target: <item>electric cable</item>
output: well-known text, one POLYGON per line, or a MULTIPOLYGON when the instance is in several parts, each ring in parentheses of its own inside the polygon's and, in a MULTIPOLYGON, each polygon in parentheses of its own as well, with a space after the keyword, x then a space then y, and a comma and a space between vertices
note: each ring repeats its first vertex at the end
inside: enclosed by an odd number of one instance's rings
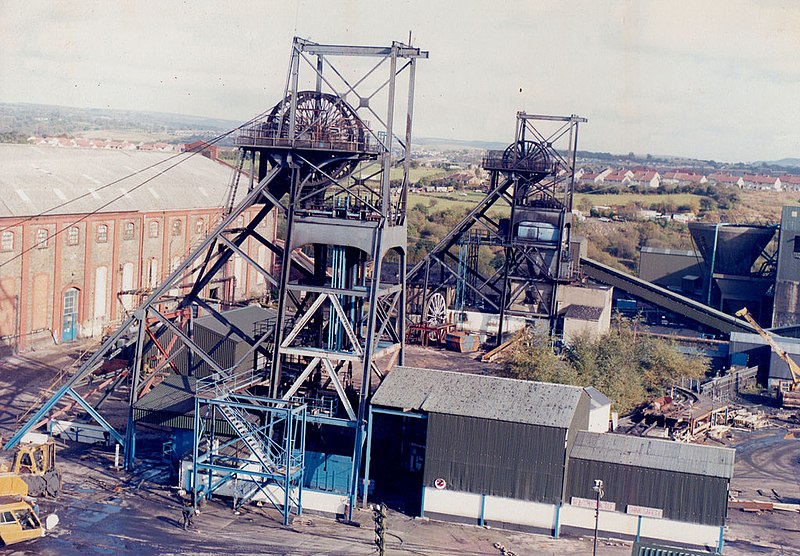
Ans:
MULTIPOLYGON (((97 188, 53 206, 46 210, 23 218, 0 229, 1 232, 20 225, 26 222, 39 218, 67 205, 96 193, 121 182, 164 164, 189 152, 189 156, 183 158, 185 160, 201 152, 207 146, 214 145, 231 134, 257 121, 268 114, 269 110, 261 113, 240 125, 217 136, 187 151, 180 152, 152 164, 146 167, 116 179, 97 188)), ((124 194, 114 199, 117 200, 123 196, 124 194)))

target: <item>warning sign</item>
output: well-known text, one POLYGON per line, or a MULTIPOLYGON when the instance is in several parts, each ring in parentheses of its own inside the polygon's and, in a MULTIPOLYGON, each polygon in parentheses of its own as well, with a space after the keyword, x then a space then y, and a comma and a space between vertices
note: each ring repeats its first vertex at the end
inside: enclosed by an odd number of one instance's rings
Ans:
POLYGON ((434 485, 436 489, 441 490, 445 489, 447 485, 446 481, 442 478, 438 478, 434 480, 434 485))

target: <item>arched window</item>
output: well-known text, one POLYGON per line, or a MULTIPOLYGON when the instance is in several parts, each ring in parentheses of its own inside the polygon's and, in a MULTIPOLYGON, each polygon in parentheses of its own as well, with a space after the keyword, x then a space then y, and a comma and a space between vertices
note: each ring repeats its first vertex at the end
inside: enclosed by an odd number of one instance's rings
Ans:
POLYGON ((135 233, 135 226, 134 222, 128 222, 124 223, 123 240, 130 240, 134 239, 135 233))
POLYGON ((149 234, 148 234, 150 238, 158 238, 159 236, 159 222, 152 219, 149 223, 149 234))
POLYGON ((39 228, 36 232, 36 246, 40 249, 44 249, 48 247, 49 235, 48 230, 44 228, 39 228))
POLYGON ((174 219, 172 222, 172 235, 175 236, 180 236, 182 232, 182 221, 179 219, 174 219))
POLYGON ((195 222, 195 232, 196 234, 200 234, 204 233, 205 229, 205 225, 204 220, 203 218, 198 218, 195 222))
POLYGON ((79 228, 77 226, 73 226, 68 229, 67 238, 67 245, 74 246, 79 244, 79 240, 80 234, 79 228))
POLYGON ((0 245, 0 250, 5 251, 13 251, 14 247, 14 241, 15 239, 13 231, 7 231, 2 231, 2 241, 0 245))
POLYGON ((108 240, 108 226, 104 224, 97 225, 96 236, 96 241, 99 243, 106 243, 108 240))

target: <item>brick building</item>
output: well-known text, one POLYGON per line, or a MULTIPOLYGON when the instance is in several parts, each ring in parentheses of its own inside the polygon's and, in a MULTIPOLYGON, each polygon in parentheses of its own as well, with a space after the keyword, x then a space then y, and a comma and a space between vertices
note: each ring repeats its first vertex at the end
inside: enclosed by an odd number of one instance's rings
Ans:
MULTIPOLYGON (((100 335, 119 321, 138 303, 139 296, 162 281, 217 223, 231 178, 231 168, 202 156, 118 150, 60 149, 27 145, 0 145, 0 332, 0 346, 23 350, 39 342, 59 343, 100 335)), ((262 297, 269 289, 262 276, 237 255, 226 268, 221 281, 209 285, 208 297, 239 300, 262 297)), ((269 270, 274 265, 273 254, 264 247, 249 242, 243 246, 250 257, 269 270)), ((274 241, 277 223, 272 216, 261 223, 259 233, 274 241)), ((256 209, 239 217, 241 227, 248 223, 256 209)))

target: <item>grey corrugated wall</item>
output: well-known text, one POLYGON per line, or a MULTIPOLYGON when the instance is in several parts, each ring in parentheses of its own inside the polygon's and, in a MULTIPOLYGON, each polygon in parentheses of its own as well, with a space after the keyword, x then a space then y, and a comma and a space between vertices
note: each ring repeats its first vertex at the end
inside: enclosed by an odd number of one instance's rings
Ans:
POLYGON ((430 413, 428 421, 424 482, 426 486, 433 486, 436 478, 443 478, 447 483, 448 489, 548 503, 558 503, 561 496, 564 469, 566 429, 507 422, 477 418, 430 413))
MULTIPOLYGON (((222 337, 219 333, 208 329, 200 325, 195 325, 193 339, 196 344, 207 352, 217 364, 224 368, 232 366, 236 360, 236 352, 241 351, 240 356, 250 347, 244 342, 222 337)), ((193 355, 193 371, 196 376, 201 378, 209 375, 213 372, 211 366, 198 355, 193 355)), ((172 361, 180 374, 188 375, 188 348, 184 348, 172 361)), ((164 349, 168 348, 174 336, 173 332, 167 328, 159 337, 159 341, 164 349)), ((145 362, 152 355, 160 355, 160 351, 151 343, 148 347, 145 354, 145 362)), ((184 345, 179 338, 172 347, 172 352, 184 345)), ((252 359, 248 358, 240 367, 247 368, 252 364, 252 359)))
POLYGON ((566 477, 568 473, 570 461, 568 455, 571 451, 577 436, 580 431, 584 431, 588 429, 590 411, 591 409, 591 402, 589 394, 584 390, 580 397, 567 434, 566 449, 564 455, 564 460, 563 464, 565 469, 564 477, 562 483, 562 492, 561 490, 562 500, 566 495, 566 477))
POLYGON ((592 488, 595 479, 603 479, 605 487, 605 501, 615 502, 617 511, 625 512, 627 505, 636 505, 664 509, 664 518, 709 525, 724 525, 727 507, 727 480, 723 478, 702 476, 669 471, 578 459, 570 459, 565 502, 569 502, 572 496, 594 499, 592 488))

